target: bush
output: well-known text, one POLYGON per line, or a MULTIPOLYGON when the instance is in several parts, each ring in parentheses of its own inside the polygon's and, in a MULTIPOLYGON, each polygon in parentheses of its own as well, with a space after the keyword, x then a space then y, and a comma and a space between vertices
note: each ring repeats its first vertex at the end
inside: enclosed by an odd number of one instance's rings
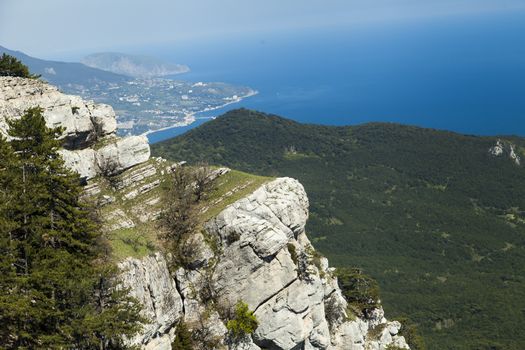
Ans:
POLYGON ((233 340, 240 340, 248 335, 253 333, 257 329, 258 325, 258 321, 255 316, 253 311, 250 311, 248 305, 240 300, 235 307, 235 311, 233 319, 228 321, 226 326, 233 340))
POLYGON ((191 333, 188 329, 187 325, 183 321, 177 326, 175 334, 175 339, 171 346, 173 350, 193 350, 194 346, 191 333))
POLYGON ((199 219, 199 205, 214 188, 215 184, 211 175, 213 171, 206 165, 195 167, 187 167, 185 166, 176 168, 171 175, 171 181, 165 185, 163 202, 165 208, 160 217, 159 226, 162 230, 159 237, 164 241, 165 248, 173 255, 173 263, 178 266, 189 267, 198 252, 199 242, 193 239, 193 234, 200 224, 199 219))
POLYGON ((298 265, 298 256, 296 248, 294 244, 292 243, 288 243, 287 246, 288 250, 290 254, 291 258, 295 265, 298 265))
POLYGON ((360 314, 359 316, 367 316, 369 312, 379 306, 379 288, 377 282, 370 277, 362 273, 361 269, 355 268, 338 268, 335 274, 338 279, 338 283, 341 290, 348 303, 355 307, 360 314))
POLYGON ((407 343, 410 346, 411 350, 426 350, 426 345, 424 339, 420 334, 418 327, 412 322, 407 318, 401 318, 397 320, 402 324, 400 331, 400 335, 404 336, 407 343))
POLYGON ((4 53, 0 58, 0 76, 10 76, 28 78, 37 78, 37 76, 31 75, 29 71, 28 67, 15 57, 4 53))

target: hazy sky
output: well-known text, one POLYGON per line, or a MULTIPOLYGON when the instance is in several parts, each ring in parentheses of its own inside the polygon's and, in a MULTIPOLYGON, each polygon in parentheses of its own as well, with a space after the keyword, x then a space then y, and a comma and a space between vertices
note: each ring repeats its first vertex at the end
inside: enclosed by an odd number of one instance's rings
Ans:
POLYGON ((171 41, 200 40, 215 36, 246 34, 253 32, 299 30, 304 28, 351 25, 374 22, 378 25, 386 25, 393 21, 430 20, 445 16, 464 15, 476 15, 480 13, 495 13, 501 11, 525 11, 525 0, 183 0, 0 0, 0 45, 38 56, 52 56, 62 52, 110 50, 114 47, 171 41))

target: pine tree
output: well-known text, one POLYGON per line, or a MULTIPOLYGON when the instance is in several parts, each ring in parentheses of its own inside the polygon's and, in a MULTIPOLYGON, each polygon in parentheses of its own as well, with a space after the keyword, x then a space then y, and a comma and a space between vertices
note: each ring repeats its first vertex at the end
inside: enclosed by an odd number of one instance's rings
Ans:
POLYGON ((37 76, 30 74, 28 67, 26 66, 19 60, 16 57, 3 53, 0 59, 0 76, 11 76, 29 78, 39 78, 37 76))
POLYGON ((17 278, 15 267, 15 249, 14 241, 9 233, 17 227, 16 223, 10 216, 9 209, 15 201, 15 183, 12 171, 12 167, 16 167, 16 157, 10 145, 0 133, 0 277, 0 325, 0 339, 5 339, 8 343, 10 335, 16 331, 11 318, 14 310, 19 308, 19 302, 17 286, 15 282, 17 278))
POLYGON ((0 184, 6 183, 7 195, 16 198, 2 209, 1 221, 8 223, 2 231, 2 248, 10 252, 12 257, 3 259, 1 267, 8 272, 7 279, 2 276, 0 284, 5 295, 0 301, 0 321, 8 326, 0 335, 0 348, 37 348, 120 349, 125 347, 121 340, 123 335, 131 336, 138 331, 141 320, 137 303, 127 296, 127 291, 116 288, 116 270, 103 267, 108 261, 101 265, 100 236, 88 210, 81 205, 79 198, 81 191, 79 176, 66 169, 58 151, 60 144, 57 140, 63 130, 59 128, 50 129, 46 125, 40 108, 30 108, 20 119, 9 122, 9 133, 12 138, 11 145, 0 143, 0 151, 6 153, 10 160, 4 164, 6 174, 0 184), (105 306, 100 308, 102 298, 105 306))

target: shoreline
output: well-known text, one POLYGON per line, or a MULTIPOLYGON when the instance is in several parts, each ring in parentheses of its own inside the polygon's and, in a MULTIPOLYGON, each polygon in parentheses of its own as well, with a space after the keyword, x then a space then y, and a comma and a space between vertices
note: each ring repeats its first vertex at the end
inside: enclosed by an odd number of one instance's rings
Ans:
MULTIPOLYGON (((154 130, 149 130, 139 135, 140 136, 146 136, 151 135, 157 132, 165 131, 171 129, 185 127, 190 125, 196 122, 198 118, 196 117, 198 113, 203 113, 221 109, 226 107, 232 104, 238 103, 247 98, 257 95, 259 92, 256 90, 252 90, 246 94, 241 96, 236 99, 215 107, 208 107, 204 109, 197 112, 189 113, 185 114, 184 121, 171 126, 166 127, 154 130)), ((211 116, 209 117, 202 117, 202 119, 206 118, 207 119, 211 119, 215 117, 211 116)))

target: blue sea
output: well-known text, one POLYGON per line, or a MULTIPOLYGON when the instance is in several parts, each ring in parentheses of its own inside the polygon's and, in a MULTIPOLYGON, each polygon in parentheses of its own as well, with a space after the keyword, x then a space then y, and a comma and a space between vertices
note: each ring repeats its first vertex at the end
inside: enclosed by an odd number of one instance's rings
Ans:
MULTIPOLYGON (((193 81, 219 81, 249 86, 259 91, 258 95, 220 110, 198 116, 205 117, 219 115, 233 108, 244 107, 275 114, 302 122, 332 125, 353 125, 368 122, 393 122, 454 131, 467 134, 486 135, 525 135, 525 12, 508 14, 448 17, 422 21, 361 24, 335 28, 239 35, 207 40, 142 47, 141 51, 175 62, 188 64, 193 71, 172 78, 193 81)), ((188 129, 175 128, 149 135, 150 141, 155 142, 177 135, 188 129)))

